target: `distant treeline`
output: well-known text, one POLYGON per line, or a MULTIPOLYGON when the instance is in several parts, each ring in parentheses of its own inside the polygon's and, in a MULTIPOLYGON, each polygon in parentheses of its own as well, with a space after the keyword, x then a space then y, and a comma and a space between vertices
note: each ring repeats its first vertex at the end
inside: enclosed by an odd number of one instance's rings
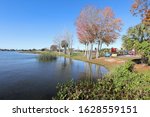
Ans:
POLYGON ((0 51, 17 51, 14 49, 0 49, 0 51))
POLYGON ((44 49, 0 49, 0 51, 42 51, 44 49))

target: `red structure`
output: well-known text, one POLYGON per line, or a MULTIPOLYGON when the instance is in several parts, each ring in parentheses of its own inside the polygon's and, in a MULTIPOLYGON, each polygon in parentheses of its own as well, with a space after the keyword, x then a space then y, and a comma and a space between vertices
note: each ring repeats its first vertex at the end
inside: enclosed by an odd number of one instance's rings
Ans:
POLYGON ((117 48, 111 48, 111 53, 116 53, 117 52, 117 48))

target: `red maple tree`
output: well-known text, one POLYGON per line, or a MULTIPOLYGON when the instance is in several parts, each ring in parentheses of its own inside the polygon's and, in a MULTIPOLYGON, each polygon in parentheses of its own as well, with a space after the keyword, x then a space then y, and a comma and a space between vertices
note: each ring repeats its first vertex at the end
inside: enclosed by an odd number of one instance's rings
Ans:
MULTIPOLYGON (((99 55, 99 50, 100 50, 103 43, 107 44, 107 45, 113 42, 117 39, 119 35, 119 31, 121 30, 121 24, 122 26, 121 19, 117 18, 115 18, 115 16, 111 8, 109 7, 104 8, 106 9, 99 9, 93 6, 86 6, 81 12, 78 18, 77 19, 76 24, 77 30, 77 34, 80 42, 84 44, 85 44, 85 46, 91 45, 91 49, 90 49, 88 58, 91 59, 92 51, 93 47, 93 43, 97 42, 98 44, 98 46, 96 54, 97 58, 99 55)), ((88 55, 86 50, 88 47, 85 50, 86 54, 88 55)))

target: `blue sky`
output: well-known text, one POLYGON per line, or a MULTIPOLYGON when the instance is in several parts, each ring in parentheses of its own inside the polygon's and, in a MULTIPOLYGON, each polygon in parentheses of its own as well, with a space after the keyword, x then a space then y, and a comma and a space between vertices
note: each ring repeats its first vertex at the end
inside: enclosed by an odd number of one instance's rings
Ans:
MULTIPOLYGON (((137 24, 140 22, 140 18, 132 16, 130 12, 130 8, 133 1, 134 0, 0 0, 0 48, 5 48, 12 49, 10 48, 19 49, 30 49, 34 48, 38 49, 46 47, 48 47, 52 44, 53 40, 56 35, 61 33, 65 30, 68 30, 73 33, 74 44, 73 48, 82 48, 81 44, 78 41, 76 33, 75 21, 79 14, 82 8, 83 8, 87 5, 91 5, 89 4, 95 5, 100 8, 103 8, 108 6, 112 8, 115 13, 117 17, 121 18, 123 21, 124 25, 120 34, 122 35, 125 34, 128 28, 137 24)), ((117 48, 121 47, 121 36, 115 43, 110 45, 109 47, 117 47, 117 48)))

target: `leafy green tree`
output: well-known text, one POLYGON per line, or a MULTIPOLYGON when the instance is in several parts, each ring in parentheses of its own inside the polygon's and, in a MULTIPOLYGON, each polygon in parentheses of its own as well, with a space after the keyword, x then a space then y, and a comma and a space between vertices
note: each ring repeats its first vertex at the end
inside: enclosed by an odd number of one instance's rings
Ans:
POLYGON ((137 41, 141 42, 145 40, 149 40, 150 34, 150 28, 147 26, 141 23, 142 24, 139 24, 134 27, 129 28, 128 33, 129 34, 127 34, 129 38, 136 40, 139 40, 137 41))
POLYGON ((132 50, 133 49, 134 41, 135 40, 130 40, 132 39, 127 36, 128 35, 123 35, 122 39, 123 41, 123 48, 125 48, 127 50, 132 50))
POLYGON ((139 53, 146 55, 144 56, 149 56, 150 54, 150 42, 146 41, 141 42, 143 43, 139 43, 137 48, 139 53))
POLYGON ((137 53, 138 52, 142 57, 142 59, 149 61, 150 61, 150 27, 147 26, 143 24, 138 24, 140 25, 136 25, 135 27, 128 28, 130 29, 128 30, 127 34, 122 37, 123 41, 123 46, 125 49, 130 50, 135 49, 137 53))
MULTIPOLYGON (((149 43, 150 41, 150 28, 147 26, 141 23, 142 24, 139 24, 134 27, 130 27, 128 30, 127 34, 122 37, 123 41, 123 47, 128 50, 130 50, 134 49, 139 50, 139 48, 142 42, 146 41, 146 43, 149 43)), ((143 46, 144 48, 144 45, 143 46)))

